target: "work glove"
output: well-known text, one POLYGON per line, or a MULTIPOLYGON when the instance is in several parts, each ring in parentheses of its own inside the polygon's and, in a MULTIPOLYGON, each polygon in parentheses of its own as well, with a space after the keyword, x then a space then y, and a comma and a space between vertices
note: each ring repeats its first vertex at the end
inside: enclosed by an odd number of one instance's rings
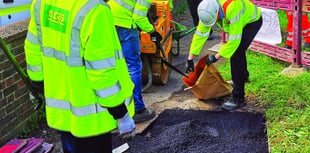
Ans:
POLYGON ((193 60, 187 60, 186 67, 186 73, 189 73, 194 71, 194 64, 193 60))
POLYGON ((128 114, 127 112, 122 118, 118 119, 117 120, 119 134, 118 137, 123 140, 129 140, 131 139, 136 135, 135 130, 135 125, 133 120, 128 114))
POLYGON ((207 59, 206 58, 206 63, 209 67, 210 64, 215 63, 218 59, 215 58, 215 55, 209 55, 207 59))
POLYGON ((153 31, 155 32, 150 33, 151 41, 156 43, 160 43, 161 39, 162 41, 162 36, 160 35, 161 34, 156 31, 153 31))

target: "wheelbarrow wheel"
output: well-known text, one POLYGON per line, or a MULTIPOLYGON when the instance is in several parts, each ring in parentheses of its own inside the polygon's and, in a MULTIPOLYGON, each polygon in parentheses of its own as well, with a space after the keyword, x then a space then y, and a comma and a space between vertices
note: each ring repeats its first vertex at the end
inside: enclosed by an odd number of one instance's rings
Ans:
POLYGON ((141 56, 143 65, 142 70, 142 82, 144 86, 143 85, 142 92, 145 92, 150 86, 151 88, 152 82, 152 74, 150 62, 149 55, 145 54, 142 53, 141 56))
MULTIPOLYGON (((177 56, 179 55, 179 51, 178 48, 173 48, 172 50, 171 48, 172 55, 177 56)), ((179 45, 178 43, 177 45, 179 45)))

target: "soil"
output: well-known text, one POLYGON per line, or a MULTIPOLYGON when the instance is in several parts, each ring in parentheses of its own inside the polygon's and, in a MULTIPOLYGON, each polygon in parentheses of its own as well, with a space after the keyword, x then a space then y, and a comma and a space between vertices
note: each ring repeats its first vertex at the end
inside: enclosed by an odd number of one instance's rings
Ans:
MULTIPOLYGON (((251 96, 247 96, 247 106, 234 112, 227 112, 219 111, 220 104, 229 98, 229 96, 216 99, 201 101, 195 98, 193 94, 190 90, 184 91, 185 85, 183 85, 180 90, 174 91, 166 100, 153 101, 147 104, 150 108, 154 109, 159 116, 153 124, 140 135, 137 135, 132 141, 128 142, 130 147, 128 152, 136 153, 140 152, 147 153, 170 153, 174 152, 181 153, 218 152, 257 152, 261 153, 268 152, 267 140, 264 128, 264 117, 263 119, 264 110, 257 107, 258 102, 256 98, 251 96)), ((54 130, 48 127, 46 123, 42 123, 37 130, 30 133, 29 137, 44 138, 46 142, 54 145, 52 153, 61 153, 62 149, 59 134, 54 130)), ((174 17, 174 20, 188 27, 193 27, 189 10, 182 14, 174 17)), ((180 45, 181 50, 188 52, 189 44, 193 36, 189 35, 182 38, 182 42, 180 45)), ((185 59, 183 62, 175 65, 182 70, 185 70, 185 59)), ((114 148, 124 143, 117 140, 113 139, 113 144, 114 148)), ((186 54, 180 54, 178 58, 186 59, 186 54)), ((142 98, 147 99, 147 92, 142 98)), ((156 97, 162 97, 159 93, 156 97)))

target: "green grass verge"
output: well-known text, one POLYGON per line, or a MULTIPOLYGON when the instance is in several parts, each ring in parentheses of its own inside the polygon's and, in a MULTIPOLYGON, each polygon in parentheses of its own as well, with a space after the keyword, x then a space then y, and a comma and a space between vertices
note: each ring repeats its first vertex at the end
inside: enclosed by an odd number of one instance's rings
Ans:
MULTIPOLYGON (((266 108, 266 115, 268 130, 268 138, 271 152, 275 153, 282 152, 291 153, 310 152, 310 77, 310 72, 305 72, 297 77, 293 78, 289 78, 286 76, 280 74, 281 71, 289 65, 289 64, 272 58, 252 51, 247 51, 248 70, 250 71, 250 83, 246 83, 246 96, 254 96, 258 98, 259 102, 259 107, 266 108)), ((223 64, 219 65, 218 69, 225 80, 231 80, 230 69, 230 65, 227 59, 223 64)))

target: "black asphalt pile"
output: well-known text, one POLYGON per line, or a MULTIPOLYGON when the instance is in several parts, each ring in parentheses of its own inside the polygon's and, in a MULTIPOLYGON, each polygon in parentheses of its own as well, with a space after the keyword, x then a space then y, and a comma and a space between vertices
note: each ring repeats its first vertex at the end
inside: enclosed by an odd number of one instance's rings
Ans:
MULTIPOLYGON (((132 140, 128 142, 130 149, 125 152, 127 153, 268 153, 268 142, 266 134, 265 119, 263 114, 256 114, 241 112, 208 111, 186 110, 174 110, 166 110, 161 113, 158 118, 149 129, 146 130, 143 135, 138 135, 132 140)), ((114 139, 113 144, 114 148, 124 143, 114 139)))

